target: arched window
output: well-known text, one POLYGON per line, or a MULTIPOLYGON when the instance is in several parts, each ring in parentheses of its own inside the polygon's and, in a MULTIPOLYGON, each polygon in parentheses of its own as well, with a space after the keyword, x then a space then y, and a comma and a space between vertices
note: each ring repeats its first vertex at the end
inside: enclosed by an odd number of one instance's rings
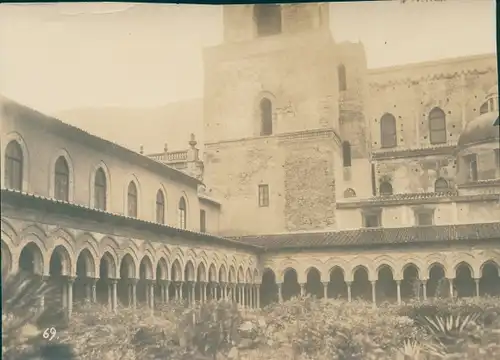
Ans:
POLYGON ((381 134, 381 148, 391 148, 397 146, 396 118, 391 114, 384 114, 380 120, 381 134))
POLYGON ((65 201, 69 201, 69 183, 70 177, 68 164, 64 156, 60 156, 57 160, 55 164, 54 175, 54 197, 58 200, 65 201))
POLYGON ((482 104, 479 110, 480 115, 487 113, 489 111, 488 102, 486 102, 482 104))
POLYGON ((342 144, 343 164, 344 167, 350 167, 351 165, 351 147, 349 142, 348 141, 344 141, 342 144))
POLYGON ((340 65, 339 65, 337 70, 338 72, 339 90, 340 91, 344 91, 348 88, 347 87, 346 70, 344 65, 342 64, 340 65))
POLYGON ((184 229, 186 229, 187 224, 186 217, 186 202, 184 198, 185 197, 181 197, 178 208, 179 214, 179 228, 184 229))
POLYGON ((102 168, 98 168, 95 174, 94 181, 94 208, 105 211, 107 210, 106 204, 107 200, 107 184, 105 172, 102 168))
POLYGON ((349 188, 344 191, 344 198, 351 198, 356 197, 356 193, 355 192, 352 188, 349 188))
POLYGON ((165 222, 165 199, 162 190, 158 190, 156 196, 156 222, 160 224, 164 224, 165 222))
POLYGON ((132 217, 136 218, 138 213, 138 204, 137 200, 138 200, 137 188, 134 182, 132 181, 131 181, 128 186, 127 197, 127 207, 128 205, 127 211, 128 209, 127 216, 132 217))
POLYGON ((429 114, 429 124, 430 140, 431 144, 440 144, 446 142, 446 116, 443 110, 439 108, 433 108, 429 114))
POLYGON ((387 195, 391 195, 393 194, 393 190, 392 186, 389 182, 385 181, 379 184, 381 185, 379 187, 380 195, 387 196, 387 195))
POLYGON ((259 4, 254 6, 254 19, 256 26, 258 36, 266 36, 273 35, 281 33, 282 29, 281 10, 281 6, 277 4, 259 4))
POLYGON ((272 135, 273 130, 272 117, 272 102, 267 98, 263 98, 260 103, 261 121, 261 136, 265 136, 272 135))
POLYGON ((445 192, 449 190, 449 186, 447 181, 446 180, 442 178, 438 178, 435 182, 434 186, 435 188, 435 192, 445 192))
POLYGON ((17 141, 13 140, 7 146, 5 152, 5 184, 6 188, 22 191, 23 175, 23 163, 24 159, 22 149, 20 145, 17 141))

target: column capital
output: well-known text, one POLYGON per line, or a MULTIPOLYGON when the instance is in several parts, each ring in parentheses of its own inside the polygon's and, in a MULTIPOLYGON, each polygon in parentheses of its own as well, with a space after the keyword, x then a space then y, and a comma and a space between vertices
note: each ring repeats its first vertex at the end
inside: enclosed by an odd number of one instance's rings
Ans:
POLYGON ((74 283, 77 277, 75 276, 68 276, 66 279, 68 283, 74 283))
POLYGON ((395 280, 395 281, 398 286, 401 285, 402 280, 395 280))
POLYGON ((324 281, 322 282, 323 286, 329 286, 327 285, 331 282, 327 281, 324 281))
POLYGON ((116 285, 118 283, 119 279, 114 279, 115 278, 111 279, 108 279, 109 283, 113 285, 116 285))
POLYGON ((127 279, 127 283, 131 285, 136 285, 138 283, 139 279, 132 278, 128 278, 130 279, 127 279))

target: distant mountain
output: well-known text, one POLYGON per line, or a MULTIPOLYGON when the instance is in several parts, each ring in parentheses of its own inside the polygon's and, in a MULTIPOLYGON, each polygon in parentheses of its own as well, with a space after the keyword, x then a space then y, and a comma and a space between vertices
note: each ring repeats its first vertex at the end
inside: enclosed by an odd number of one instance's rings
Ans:
POLYGON ((194 99, 169 104, 156 108, 126 108, 116 107, 94 108, 83 108, 67 110, 53 115, 62 121, 80 128, 90 133, 114 142, 138 152, 142 144, 145 154, 162 152, 166 142, 170 150, 181 150, 187 148, 191 132, 195 134, 198 141, 198 148, 202 149, 203 141, 203 99, 194 99))

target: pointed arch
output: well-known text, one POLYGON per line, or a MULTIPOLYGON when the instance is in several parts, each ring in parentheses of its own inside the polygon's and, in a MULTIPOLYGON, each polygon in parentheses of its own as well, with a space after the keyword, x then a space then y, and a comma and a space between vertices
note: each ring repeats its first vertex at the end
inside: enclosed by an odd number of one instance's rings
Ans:
POLYGON ((380 122, 381 144, 381 148, 392 148, 397 146, 397 137, 396 118, 391 113, 386 113, 381 117, 380 122))
POLYGON ((439 107, 435 107, 430 111, 428 120, 429 122, 428 127, 429 125, 430 143, 433 144, 439 144, 446 143, 447 139, 446 130, 446 115, 444 111, 439 107))
POLYGON ((131 180, 127 183, 126 197, 126 214, 128 217, 137 218, 139 217, 139 211, 140 197, 139 186, 138 182, 135 178, 131 180))
POLYGON ((380 195, 384 196, 388 196, 393 194, 393 189, 391 183, 388 181, 382 181, 379 186, 379 191, 380 195))
POLYGON ((49 165, 50 173, 50 180, 49 195, 54 198, 61 201, 72 202, 74 198, 74 168, 72 159, 66 149, 60 149, 53 156, 49 165))
POLYGON ((16 132, 10 132, 2 140, 2 144, 6 144, 2 152, 3 156, 2 161, 3 165, 2 170, 2 174, 4 181, 4 186, 9 189, 27 192, 29 191, 29 181, 30 159, 28 148, 22 136, 16 132))
POLYGON ((161 188, 157 190, 156 197, 155 208, 156 218, 156 222, 160 224, 165 224, 166 204, 165 195, 164 190, 161 188))
POLYGON ((441 177, 437 179, 436 180, 434 184, 434 190, 436 193, 439 192, 444 192, 449 191, 449 185, 447 181, 443 178, 441 177))
POLYGON ((105 211, 110 211, 111 207, 110 198, 111 200, 111 179, 109 170, 106 164, 101 160, 92 170, 90 174, 90 182, 89 186, 90 192, 90 207, 100 210, 105 211))
POLYGON ((180 196, 182 197, 179 199, 178 208, 178 227, 181 229, 186 229, 187 227, 187 204, 186 200, 184 196, 180 196))

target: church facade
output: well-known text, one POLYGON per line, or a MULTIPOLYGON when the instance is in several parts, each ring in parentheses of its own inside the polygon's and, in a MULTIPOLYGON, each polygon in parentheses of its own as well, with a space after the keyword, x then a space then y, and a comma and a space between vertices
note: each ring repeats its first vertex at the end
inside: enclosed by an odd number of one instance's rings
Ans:
POLYGON ((204 51, 204 154, 200 156, 194 135, 187 150, 150 155, 136 153, 2 97, 1 160, 2 200, 2 264, 6 272, 24 269, 59 284, 64 306, 71 312, 72 302, 83 299, 104 302, 114 309, 144 303, 150 306, 176 298, 202 302, 209 298, 229 297, 244 307, 256 307, 308 293, 320 297, 363 298, 374 303, 446 295, 475 296, 500 294, 500 129, 493 125, 499 114, 496 53, 379 69, 368 69, 362 43, 336 43, 330 31, 328 4, 315 4, 224 6, 224 42, 204 51))

